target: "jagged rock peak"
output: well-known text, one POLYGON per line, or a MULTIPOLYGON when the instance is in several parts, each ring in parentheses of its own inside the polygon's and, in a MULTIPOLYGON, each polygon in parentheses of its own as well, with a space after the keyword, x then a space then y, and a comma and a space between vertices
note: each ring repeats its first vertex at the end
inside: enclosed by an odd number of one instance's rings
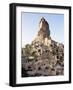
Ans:
POLYGON ((43 17, 41 18, 39 23, 43 22, 47 24, 48 25, 49 25, 45 18, 43 17))
POLYGON ((43 16, 40 20, 39 25, 39 29, 38 36, 40 36, 44 38, 45 38, 48 37, 46 38, 50 37, 50 33, 49 26, 48 22, 46 21, 44 17, 43 16))
POLYGON ((39 25, 39 29, 38 34, 34 40, 33 39, 32 43, 34 46, 36 42, 37 43, 43 44, 49 46, 51 43, 50 31, 48 22, 46 21, 44 17, 43 16, 40 20, 39 25))

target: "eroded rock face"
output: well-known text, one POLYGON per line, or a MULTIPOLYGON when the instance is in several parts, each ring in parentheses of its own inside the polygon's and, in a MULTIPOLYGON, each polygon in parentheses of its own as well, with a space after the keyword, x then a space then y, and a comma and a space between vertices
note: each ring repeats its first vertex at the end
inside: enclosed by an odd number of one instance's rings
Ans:
POLYGON ((22 54, 22 75, 23 77, 28 76, 28 77, 33 76, 51 76, 60 75, 64 75, 64 45, 55 41, 51 39, 50 34, 49 25, 47 21, 43 18, 41 18, 39 25, 39 31, 37 37, 33 40, 35 41, 32 41, 31 45, 31 49, 27 49, 31 51, 27 52, 31 55, 26 54, 26 48, 24 49, 21 50, 25 53, 22 54))
POLYGON ((48 39, 50 37, 50 33, 49 26, 48 22, 42 17, 39 24, 39 29, 38 36, 41 36, 43 39, 47 37, 48 39))
POLYGON ((49 25, 47 21, 42 17, 39 23, 39 29, 38 34, 34 41, 32 41, 32 44, 38 43, 38 42, 45 45, 49 45, 51 43, 51 39, 50 34, 49 25))

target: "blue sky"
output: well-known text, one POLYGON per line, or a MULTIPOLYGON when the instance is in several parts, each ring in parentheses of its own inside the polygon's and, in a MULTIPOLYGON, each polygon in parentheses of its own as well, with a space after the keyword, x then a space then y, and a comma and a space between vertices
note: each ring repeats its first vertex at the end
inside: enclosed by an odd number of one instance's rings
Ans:
POLYGON ((36 36, 39 30, 39 22, 42 16, 43 17, 44 17, 49 24, 51 34, 50 35, 52 39, 56 41, 64 44, 64 15, 62 14, 58 14, 44 13, 36 13, 22 12, 22 18, 21 16, 22 20, 21 19, 22 27, 22 46, 23 48, 26 44, 30 44, 32 41, 32 39, 33 41, 36 36))

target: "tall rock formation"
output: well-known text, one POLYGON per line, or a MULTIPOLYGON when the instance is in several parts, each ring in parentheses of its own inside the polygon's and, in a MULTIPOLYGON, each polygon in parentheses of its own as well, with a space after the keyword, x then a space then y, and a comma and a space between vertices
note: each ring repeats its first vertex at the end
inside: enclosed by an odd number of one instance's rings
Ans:
POLYGON ((36 38, 32 43, 34 44, 36 42, 37 43, 38 42, 42 44, 50 46, 48 45, 51 44, 51 39, 50 34, 49 25, 47 21, 42 17, 39 23, 39 29, 38 34, 36 38))
POLYGON ((55 41, 51 39, 49 25, 47 21, 42 17, 39 23, 39 29, 38 33, 36 37, 32 42, 31 45, 27 45, 26 44, 27 48, 22 49, 22 53, 23 51, 22 56, 22 77, 29 76, 27 77, 34 76, 51 76, 60 75, 64 75, 64 45, 55 41))

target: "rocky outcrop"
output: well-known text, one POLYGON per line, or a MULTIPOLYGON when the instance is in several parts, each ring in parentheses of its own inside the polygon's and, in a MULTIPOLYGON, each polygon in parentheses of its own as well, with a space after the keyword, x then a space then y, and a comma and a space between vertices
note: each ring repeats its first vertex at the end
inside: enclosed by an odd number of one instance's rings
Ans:
POLYGON ((49 25, 47 21, 42 17, 39 23, 39 29, 38 34, 34 41, 32 41, 32 44, 36 44, 34 43, 38 44, 38 43, 42 44, 47 45, 51 44, 51 39, 50 34, 49 25))
POLYGON ((48 22, 43 18, 41 18, 39 25, 39 30, 37 36, 34 40, 35 41, 32 41, 31 45, 28 45, 27 49, 25 48, 22 49, 22 77, 29 76, 51 76, 60 75, 64 75, 64 45, 55 41, 51 39, 50 35, 50 31, 48 22))

